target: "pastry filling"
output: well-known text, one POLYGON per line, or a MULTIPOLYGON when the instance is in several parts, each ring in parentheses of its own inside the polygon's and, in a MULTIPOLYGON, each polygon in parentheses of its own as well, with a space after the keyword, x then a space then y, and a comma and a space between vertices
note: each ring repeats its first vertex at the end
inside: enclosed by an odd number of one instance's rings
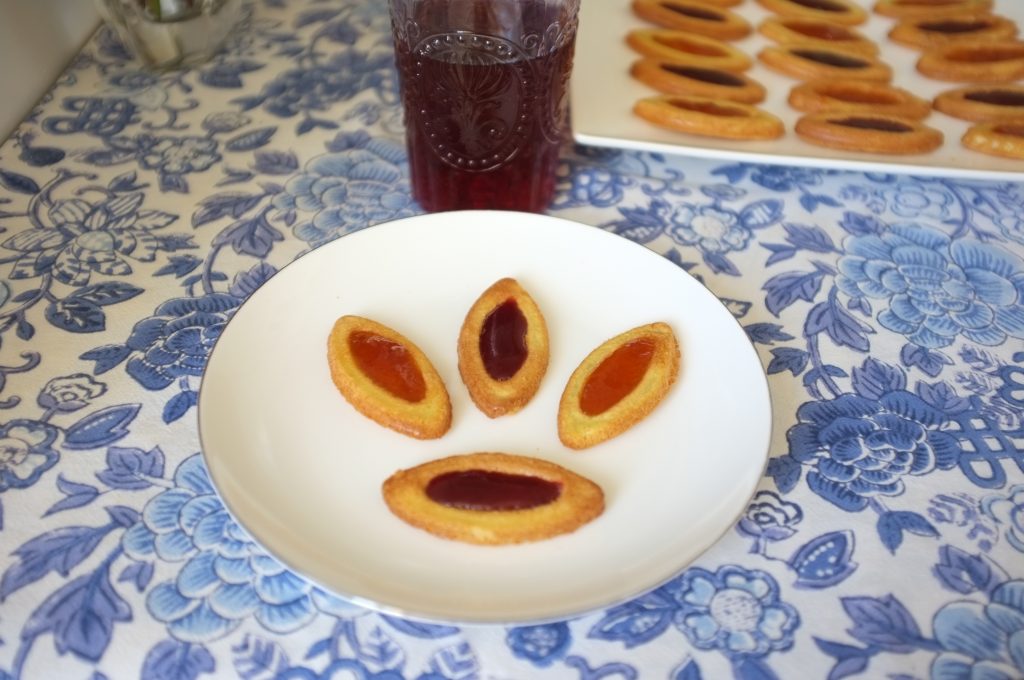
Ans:
POLYGON ((832 26, 821 24, 812 24, 795 22, 791 22, 785 25, 790 30, 809 38, 832 41, 839 41, 856 40, 856 37, 846 29, 836 26, 832 26))
POLYGON ((426 386, 423 375, 406 347, 374 333, 365 331, 354 331, 348 337, 349 348, 359 370, 378 386, 400 399, 413 403, 423 400, 426 395, 426 386))
POLYGON ((441 505, 458 509, 482 511, 502 511, 523 510, 550 504, 559 498, 562 488, 560 483, 533 476, 478 469, 471 469, 444 473, 432 478, 424 491, 430 499, 441 505))
POLYGON ((897 6, 924 7, 935 7, 952 5, 963 4, 964 0, 895 0, 894 4, 897 6))
POLYGON ((528 322, 515 300, 510 298, 498 306, 488 314, 483 323, 479 341, 479 350, 485 370, 492 379, 503 382, 513 377, 523 365, 527 357, 528 351, 526 340, 528 322))
POLYGON ((874 118, 851 117, 849 118, 839 119, 829 121, 833 124, 851 128, 876 131, 896 133, 907 133, 913 131, 913 127, 896 121, 884 119, 874 118))
POLYGON ((670 73, 683 77, 707 83, 732 87, 740 87, 744 85, 744 81, 736 75, 719 70, 685 66, 674 64, 663 64, 662 69, 670 73))
POLYGON ((676 39, 661 37, 654 37, 654 41, 662 45, 671 49, 699 56, 706 56, 715 57, 726 56, 726 51, 713 45, 708 45, 682 39, 676 39))
POLYGON ((791 0, 792 3, 809 9, 830 12, 847 12, 849 8, 841 3, 835 2, 828 0, 791 0))
POLYGON ((709 21, 725 22, 725 18, 721 14, 710 9, 704 9, 680 5, 666 1, 663 6, 670 10, 691 18, 709 21))
POLYGON ((899 103, 900 99, 896 94, 884 91, 869 91, 851 88, 847 89, 840 86, 823 89, 824 94, 829 97, 846 103, 888 105, 899 103))
POLYGON ((1019 138, 1024 138, 1024 124, 1014 123, 1012 124, 1007 123, 996 125, 993 129, 996 133, 1019 138))
POLYGON ((923 22, 918 24, 918 28, 923 31, 947 34, 963 34, 983 30, 989 27, 989 23, 981 20, 969 21, 950 19, 950 20, 931 22, 923 22))
POLYGON ((978 47, 954 49, 947 53, 948 59, 952 61, 972 63, 990 63, 1015 60, 1024 58, 1024 46, 1010 45, 1005 46, 994 45, 978 47))
POLYGON ((644 377, 653 358, 656 348, 656 341, 651 338, 639 338, 623 345, 615 350, 599 364, 587 379, 580 393, 580 409, 585 415, 595 416, 605 412, 619 402, 634 390, 644 377))
POLYGON ((720 117, 747 117, 748 113, 744 110, 732 107, 728 107, 711 102, 696 101, 674 99, 669 102, 673 106, 682 110, 695 112, 720 117))
POLYGON ((988 90, 984 91, 971 92, 964 95, 964 99, 971 101, 998 106, 1016 107, 1020 107, 1024 106, 1024 92, 1019 91, 1001 90, 988 90))
POLYGON ((826 51, 800 49, 791 51, 793 54, 807 60, 839 68, 854 69, 867 67, 869 63, 861 59, 847 55, 826 51))

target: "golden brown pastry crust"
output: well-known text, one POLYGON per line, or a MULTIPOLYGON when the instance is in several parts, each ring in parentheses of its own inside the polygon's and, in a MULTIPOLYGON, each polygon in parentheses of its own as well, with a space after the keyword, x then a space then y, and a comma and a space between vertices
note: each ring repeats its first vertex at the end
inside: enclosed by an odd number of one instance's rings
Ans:
POLYGON ((339 318, 335 323, 327 341, 328 361, 332 380, 343 397, 359 412, 381 425, 417 439, 438 439, 447 432, 451 423, 451 409, 449 395, 441 378, 425 354, 413 343, 397 331, 375 321, 357 316, 349 315, 339 318), (377 384, 361 370, 351 350, 349 336, 356 331, 368 332, 404 347, 420 372, 426 387, 425 396, 417 402, 411 402, 399 397, 377 384))
POLYGON ((651 123, 674 131, 714 138, 742 140, 755 140, 776 139, 784 134, 784 125, 778 117, 752 105, 720 99, 711 99, 687 95, 663 95, 639 99, 632 108, 635 114, 651 123))
POLYGON ((871 56, 834 48, 824 49, 799 45, 768 46, 759 52, 758 57, 761 62, 776 72, 801 80, 837 79, 842 80, 867 80, 887 83, 892 77, 892 69, 886 64, 871 56))
POLYGON ((935 109, 953 117, 974 122, 1005 120, 1024 117, 1024 85, 1016 84, 992 84, 988 85, 972 85, 943 92, 934 98, 933 105, 935 109))
POLYGON ((985 12, 990 10, 993 4, 993 0, 878 0, 875 4, 873 10, 878 14, 899 19, 917 17, 936 17, 973 12, 985 12))
POLYGON ((396 516, 409 524, 444 538, 482 545, 500 545, 542 540, 574 531, 603 513, 604 507, 604 493, 597 484, 554 463, 536 458, 500 453, 473 453, 434 460, 409 469, 396 472, 383 483, 382 492, 385 503, 396 516), (534 477, 561 485, 559 497, 551 503, 535 507, 515 510, 476 510, 453 507, 436 502, 427 495, 427 484, 440 474, 476 470, 534 477))
POLYGON ((828 48, 837 47, 846 51, 875 56, 880 52, 877 44, 852 27, 821 20, 795 17, 776 16, 765 19, 758 27, 758 31, 763 35, 781 45, 794 45, 799 44, 819 48, 828 48))
POLYGON ((864 23, 868 17, 868 13, 861 7, 850 0, 758 0, 759 4, 770 11, 781 15, 809 19, 816 19, 844 25, 858 25, 864 23))
POLYGON ((907 90, 878 82, 860 81, 819 80, 802 83, 791 90, 788 101, 793 108, 806 113, 824 111, 858 113, 880 113, 924 120, 931 112, 931 103, 913 94, 907 90))
POLYGON ((926 153, 938 148, 943 142, 942 132, 929 127, 914 119, 876 114, 831 112, 819 112, 805 115, 799 119, 795 128, 798 135, 807 142, 820 146, 849 151, 891 155, 902 155, 926 153))
POLYGON ((664 94, 687 94, 715 99, 723 99, 750 104, 755 104, 764 100, 766 92, 762 85, 748 76, 738 73, 647 58, 636 61, 631 67, 631 76, 664 94))
POLYGON ((519 411, 534 397, 547 370, 549 358, 549 339, 545 320, 538 305, 514 278, 503 278, 493 284, 479 296, 466 315, 458 339, 458 365, 460 374, 473 402, 483 413, 492 418, 519 411), (527 325, 525 334, 526 358, 522 365, 510 379, 496 380, 487 372, 480 350, 480 340, 483 327, 488 315, 508 300, 514 300, 527 325))
POLYGON ((558 413, 558 434, 563 444, 573 450, 591 447, 621 434, 647 417, 662 401, 678 377, 680 362, 680 348, 671 327, 661 321, 637 327, 605 341, 586 356, 569 378, 560 401, 558 413), (655 349, 646 373, 634 389, 611 407, 595 415, 585 414, 580 404, 584 388, 593 372, 620 347, 640 339, 654 340, 655 349))
POLYGON ((966 148, 989 155, 1013 159, 1024 159, 1024 117, 1014 119, 976 123, 971 126, 964 134, 961 141, 966 148))
POLYGON ((681 64, 738 72, 748 70, 754 62, 743 52, 723 41, 683 31, 668 29, 636 29, 627 33, 626 42, 635 51, 643 56, 681 64))
POLYGON ((715 7, 699 0, 633 0, 632 7, 635 14, 641 18, 664 28, 692 32, 718 39, 730 41, 744 38, 750 34, 752 30, 750 23, 739 15, 723 7, 715 7))
POLYGON ((972 41, 946 45, 929 50, 923 53, 917 62, 916 67, 919 72, 931 78, 945 81, 979 83, 1002 83, 1024 78, 1024 41, 972 41))
POLYGON ((892 41, 915 48, 930 49, 948 44, 981 40, 1000 41, 1012 39, 1017 35, 1017 27, 1015 23, 1004 17, 988 13, 970 13, 938 17, 930 16, 905 19, 899 22, 889 31, 888 36, 892 41))

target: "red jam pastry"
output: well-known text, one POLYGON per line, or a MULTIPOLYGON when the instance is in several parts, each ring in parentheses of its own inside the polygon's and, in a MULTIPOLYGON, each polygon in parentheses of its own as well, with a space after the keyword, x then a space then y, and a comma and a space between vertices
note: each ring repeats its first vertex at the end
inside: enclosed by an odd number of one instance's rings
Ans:
POLYGON ((915 48, 928 49, 952 43, 980 40, 1000 40, 1013 39, 1017 33, 1017 27, 1014 22, 1004 17, 982 12, 980 13, 957 14, 944 17, 928 16, 904 19, 895 25, 888 33, 889 38, 895 42, 915 48))
POLYGON ((765 97, 765 88, 758 82, 743 74, 717 69, 688 65, 648 58, 636 61, 631 67, 630 73, 634 78, 663 93, 670 94, 687 94, 714 99, 718 98, 750 104, 760 103, 765 97))
POLYGON ((875 56, 879 51, 878 46, 864 35, 851 27, 833 23, 822 19, 777 16, 766 19, 759 25, 758 30, 762 35, 782 45, 799 44, 821 48, 837 47, 849 51, 875 56))
POLYGON ((722 7, 716 7, 703 0, 633 0, 632 7, 635 14, 645 20, 665 28, 691 32, 721 40, 731 41, 744 38, 751 33, 751 26, 742 16, 722 7))
POLYGON ((328 361, 333 383, 358 412, 384 426, 418 439, 435 439, 446 433, 451 423, 451 409, 449 395, 437 371, 419 348, 398 332, 372 320, 356 316, 343 316, 335 322, 328 339, 328 361))
POLYGON ((802 139, 818 146, 849 151, 893 155, 901 155, 932 152, 943 143, 943 133, 914 119, 874 113, 825 112, 807 114, 798 120, 795 130, 802 139))
POLYGON ((916 119, 923 119, 929 116, 932 108, 931 103, 914 95, 905 89, 894 87, 885 83, 866 81, 819 80, 801 84, 791 90, 788 101, 793 108, 805 112, 817 112, 821 111, 859 113, 882 113, 916 119))
POLYGON ((519 411, 533 398, 547 369, 549 354, 548 334, 544 317, 532 297, 513 278, 503 278, 484 291, 469 310, 461 328, 458 341, 459 371, 473 401, 482 412, 491 418, 519 411))
POLYGON ((873 11, 881 15, 901 19, 905 18, 926 17, 934 18, 964 13, 989 11, 993 5, 993 0, 877 0, 873 11))
POLYGON ((1024 117, 1019 118, 976 123, 969 128, 962 138, 962 142, 965 147, 975 151, 989 155, 1013 159, 1024 159, 1024 117))
POLYGON ((784 135, 784 125, 778 117, 755 106, 725 99, 714 99, 689 95, 661 95, 643 98, 635 102, 633 109, 634 114, 657 126, 673 131, 707 137, 740 140, 760 140, 775 139, 784 135))
POLYGON ((475 453, 434 460, 394 474, 383 483, 382 492, 385 503, 396 516, 411 525, 441 537, 464 542, 487 545, 512 544, 546 539, 574 531, 603 513, 604 493, 597 484, 556 464, 536 458, 499 453, 475 453))
POLYGON ((1020 118, 1024 118, 1024 85, 1010 84, 1000 85, 970 85, 941 93, 934 99, 933 104, 935 109, 954 117, 974 122, 984 122, 1020 118))
POLYGON ((981 40, 961 43, 952 43, 923 52, 916 65, 918 71, 924 75, 939 80, 970 83, 999 83, 1013 81, 1024 77, 1024 42, 1012 40, 1003 41, 981 40))
POLYGON ((666 323, 658 322, 638 327, 605 341, 585 358, 570 377, 561 398, 558 414, 558 431, 560 440, 569 448, 584 449, 605 441, 624 432, 648 416, 664 398, 678 377, 680 358, 679 345, 672 330, 666 323))
POLYGON ((627 34, 626 41, 630 48, 643 56, 687 66, 692 66, 736 72, 748 70, 752 65, 752 60, 746 53, 720 40, 683 31, 668 29, 634 29, 627 34))
POLYGON ((840 80, 867 80, 887 83, 892 77, 892 70, 888 65, 876 58, 862 53, 836 48, 822 48, 797 44, 787 45, 769 46, 760 51, 758 55, 759 60, 774 71, 801 80, 831 79, 840 80))
POLYGON ((758 0, 762 6, 770 11, 783 16, 807 19, 816 19, 844 25, 858 25, 865 22, 868 15, 864 9, 851 0, 758 0))

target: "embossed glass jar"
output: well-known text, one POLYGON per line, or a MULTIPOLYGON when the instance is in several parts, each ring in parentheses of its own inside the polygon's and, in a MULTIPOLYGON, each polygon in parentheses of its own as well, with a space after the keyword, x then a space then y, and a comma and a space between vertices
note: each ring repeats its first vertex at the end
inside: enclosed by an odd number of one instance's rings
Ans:
POLYGON ((580 0, 390 0, 396 55, 401 84, 414 197, 428 211, 463 209, 496 209, 542 212, 552 200, 559 151, 568 134, 567 99, 580 0))

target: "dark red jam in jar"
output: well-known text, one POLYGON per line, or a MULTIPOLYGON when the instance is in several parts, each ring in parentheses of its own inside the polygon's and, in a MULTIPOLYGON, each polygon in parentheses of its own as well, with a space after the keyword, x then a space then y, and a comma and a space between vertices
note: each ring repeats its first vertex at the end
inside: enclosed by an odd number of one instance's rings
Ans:
POLYGON ((426 396, 426 386, 422 373, 406 347, 374 333, 365 331, 355 331, 350 334, 348 340, 349 347, 358 369, 373 382, 398 398, 414 403, 418 402, 426 396))
POLYGON ((526 338, 528 322, 514 298, 510 298, 491 311, 485 319, 482 326, 479 344, 480 355, 486 371, 491 378, 498 381, 504 381, 514 377, 526 360, 528 353, 526 338))
POLYGON ((562 487, 559 483, 533 476, 477 469, 446 472, 431 479, 425 490, 427 496, 436 503, 452 508, 482 511, 506 511, 530 509, 554 502, 560 495, 562 487))

